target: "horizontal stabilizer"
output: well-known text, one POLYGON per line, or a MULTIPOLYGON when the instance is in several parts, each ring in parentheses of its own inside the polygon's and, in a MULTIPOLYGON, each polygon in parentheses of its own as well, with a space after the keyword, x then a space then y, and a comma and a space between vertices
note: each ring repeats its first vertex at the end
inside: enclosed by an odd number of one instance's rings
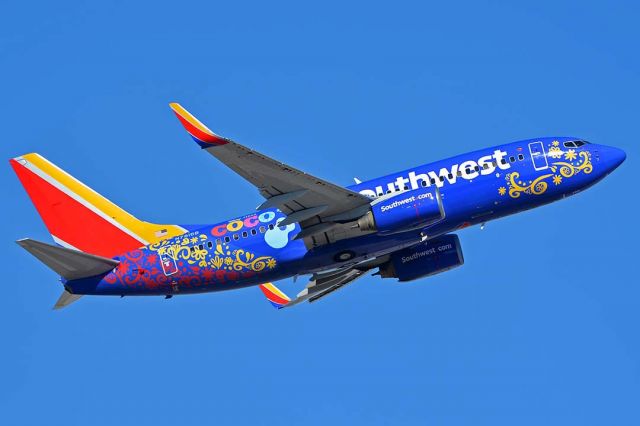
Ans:
POLYGON ((16 242, 34 256, 57 273, 67 280, 72 280, 94 276, 104 273, 116 267, 120 263, 116 260, 94 255, 71 249, 51 245, 31 239, 21 239, 16 242))
POLYGON ((64 290, 55 304, 53 308, 55 310, 61 309, 71 304, 79 299, 82 295, 78 295, 70 293, 66 290, 64 290))

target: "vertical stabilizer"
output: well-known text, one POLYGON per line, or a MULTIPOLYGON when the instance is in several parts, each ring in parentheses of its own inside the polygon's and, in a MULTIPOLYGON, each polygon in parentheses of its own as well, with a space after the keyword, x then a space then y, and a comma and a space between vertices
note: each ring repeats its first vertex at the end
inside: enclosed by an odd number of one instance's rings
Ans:
POLYGON ((12 159, 10 163, 32 201, 53 238, 59 245, 102 256, 109 257, 184 233, 185 229, 179 226, 154 224, 142 221, 135 217, 39 155, 32 152, 12 159))

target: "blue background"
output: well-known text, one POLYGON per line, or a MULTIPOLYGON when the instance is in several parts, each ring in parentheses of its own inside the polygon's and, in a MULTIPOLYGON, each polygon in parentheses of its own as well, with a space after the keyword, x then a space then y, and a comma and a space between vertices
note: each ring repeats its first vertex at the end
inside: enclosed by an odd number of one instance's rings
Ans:
MULTIPOLYGON (((0 22, 1 155, 4 159, 35 150, 141 218, 157 222, 188 223, 215 222, 251 211, 261 200, 255 189, 202 151, 186 135, 166 104, 179 101, 216 131, 278 159, 339 184, 350 185, 353 176, 366 179, 495 144, 544 135, 572 135, 625 149, 629 159, 606 180, 575 198, 460 232, 467 265, 447 274, 404 285, 372 276, 317 304, 276 312, 256 289, 178 298, 85 298, 64 311, 50 311, 61 289, 56 276, 12 242, 23 236, 49 241, 49 235, 7 163, 0 170, 4 203, 0 211, 2 276, 0 376, 0 423, 7 424, 360 424, 533 424, 639 424, 640 379, 637 195, 640 64, 637 2, 587 2, 537 1, 515 6, 498 2, 271 3, 209 2, 24 2, 4 1, 0 22)), ((284 282, 283 288, 294 295, 304 283, 284 282)))

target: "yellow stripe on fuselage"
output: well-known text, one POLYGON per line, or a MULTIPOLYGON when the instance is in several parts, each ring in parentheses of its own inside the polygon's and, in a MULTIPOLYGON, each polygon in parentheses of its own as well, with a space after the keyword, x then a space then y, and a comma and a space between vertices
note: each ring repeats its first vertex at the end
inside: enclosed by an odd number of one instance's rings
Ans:
POLYGON ((155 224, 142 221, 138 219, 67 173, 36 153, 32 153, 21 156, 26 160, 48 175, 53 179, 73 192, 86 203, 90 204, 111 218, 120 225, 125 228, 148 244, 151 244, 164 239, 183 234, 186 231, 181 227, 174 225, 155 224), (166 230, 166 233, 161 231, 166 230))

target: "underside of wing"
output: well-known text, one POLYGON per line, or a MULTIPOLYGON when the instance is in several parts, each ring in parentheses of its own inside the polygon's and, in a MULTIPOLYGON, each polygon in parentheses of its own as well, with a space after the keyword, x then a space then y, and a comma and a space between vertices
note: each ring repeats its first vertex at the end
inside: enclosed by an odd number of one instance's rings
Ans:
MULTIPOLYGON (((334 230, 332 235, 336 235, 335 228, 340 228, 341 224, 363 214, 371 201, 368 197, 301 171, 239 144, 215 134, 178 104, 172 103, 171 107, 185 128, 201 147, 255 186, 266 200, 258 208, 278 207, 287 217, 281 226, 298 222, 303 230, 297 238, 307 238, 313 246, 330 242, 327 231, 334 230), (317 237, 325 233, 324 239, 317 237)), ((362 232, 346 227, 341 235, 349 237, 348 233, 361 236, 362 232)))
POLYGON ((267 283, 260 286, 261 290, 273 306, 280 309, 294 306, 305 301, 311 303, 315 302, 336 291, 350 284, 359 278, 367 274, 371 269, 375 268, 388 261, 389 256, 385 256, 374 259, 357 264, 351 267, 338 270, 314 274, 304 289, 292 300, 272 283, 267 283))

